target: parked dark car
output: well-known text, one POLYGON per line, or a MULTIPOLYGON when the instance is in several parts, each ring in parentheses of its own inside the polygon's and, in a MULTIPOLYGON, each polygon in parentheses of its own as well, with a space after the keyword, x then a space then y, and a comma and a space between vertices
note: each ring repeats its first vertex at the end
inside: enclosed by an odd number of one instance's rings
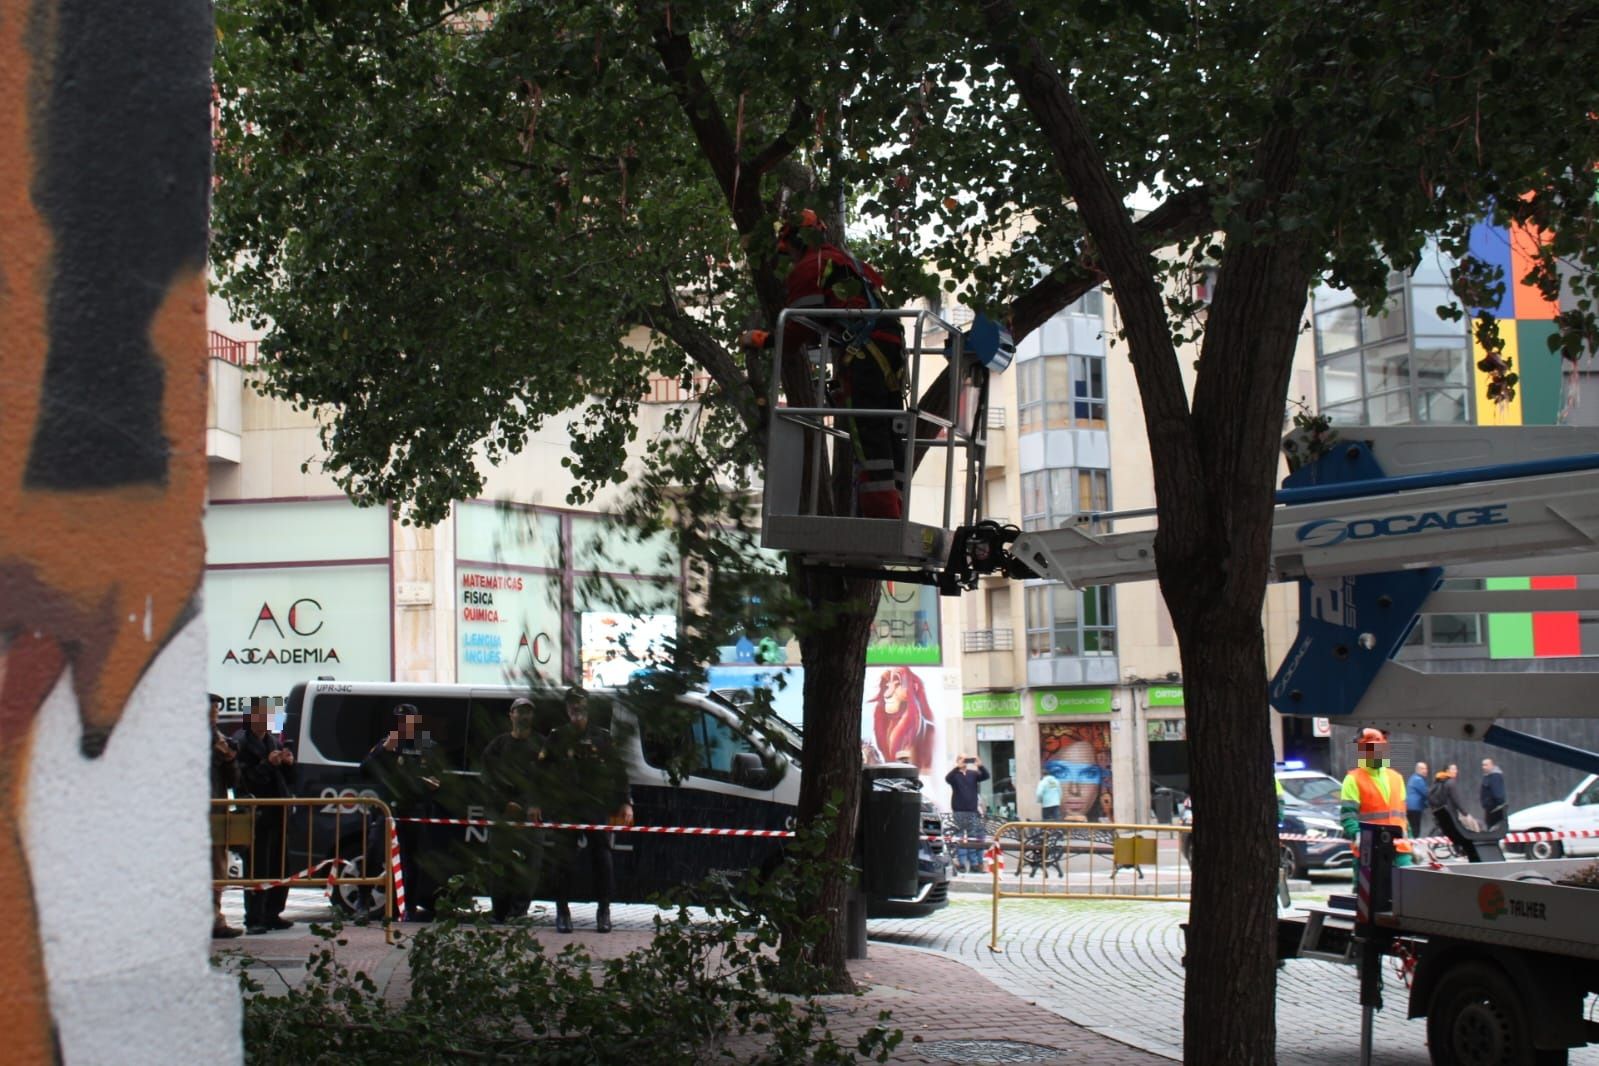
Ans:
MULTIPOLYGON (((1279 863, 1289 877, 1302 877, 1311 871, 1349 869, 1354 862, 1350 843, 1342 835, 1341 825, 1335 817, 1311 808, 1289 806, 1280 825, 1280 832, 1291 837, 1308 838, 1279 840, 1279 863)), ((1182 838, 1182 855, 1191 863, 1192 836, 1185 834, 1182 838)), ((1191 806, 1185 804, 1183 824, 1191 824, 1191 806)))

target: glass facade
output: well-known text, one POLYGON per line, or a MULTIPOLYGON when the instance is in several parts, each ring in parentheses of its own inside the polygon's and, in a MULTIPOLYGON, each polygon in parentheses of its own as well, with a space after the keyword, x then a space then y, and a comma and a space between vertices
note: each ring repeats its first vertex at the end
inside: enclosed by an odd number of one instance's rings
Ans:
MULTIPOLYGON (((1070 525, 1080 515, 1111 510, 1109 458, 1107 369, 1104 346, 1104 294, 1095 287, 1036 333, 1036 347, 1019 351, 1015 368, 1019 431, 1022 441, 1020 525, 1030 531, 1070 525)), ((1115 667, 1105 659, 1115 655, 1114 593, 1109 587, 1083 591, 1042 583, 1027 587, 1025 594, 1028 660, 1094 659, 1096 671, 1115 667)), ((1040 666, 1057 683, 1078 675, 1080 668, 1061 663, 1040 666)))
POLYGON ((1047 355, 1017 365, 1019 432, 1026 433, 1047 429, 1093 428, 1103 429, 1106 425, 1105 359, 1098 355, 1047 355))
POLYGON ((1472 361, 1467 322, 1447 320, 1438 309, 1457 305, 1446 285, 1448 266, 1437 253, 1429 253, 1411 276, 1391 275, 1387 311, 1372 316, 1355 306, 1352 293, 1323 286, 1314 293, 1314 319, 1320 412, 1332 418, 1334 426, 1430 423, 1469 423, 1472 419, 1472 361))
POLYGON ((1022 528, 1027 531, 1054 528, 1070 523, 1079 514, 1098 513, 1110 510, 1109 470, 1063 468, 1021 474, 1022 512, 1022 528))
POLYGON ((1115 629, 1114 602, 1111 586, 1102 586, 1079 591, 1055 584, 1041 584, 1025 589, 1025 609, 1027 632, 1027 654, 1030 659, 1054 657, 1096 657, 1115 655, 1115 629))

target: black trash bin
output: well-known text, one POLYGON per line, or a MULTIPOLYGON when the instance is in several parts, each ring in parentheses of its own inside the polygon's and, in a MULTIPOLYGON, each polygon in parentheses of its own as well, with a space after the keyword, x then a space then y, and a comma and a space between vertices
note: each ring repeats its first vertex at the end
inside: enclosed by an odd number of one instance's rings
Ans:
POLYGON ((918 887, 918 856, 921 827, 921 784, 916 767, 908 764, 883 764, 863 769, 863 784, 858 837, 863 885, 869 896, 914 897, 918 887))
POLYGON ((1155 822, 1161 824, 1171 824, 1173 820, 1177 793, 1173 789, 1163 787, 1155 789, 1153 801, 1153 813, 1155 822))

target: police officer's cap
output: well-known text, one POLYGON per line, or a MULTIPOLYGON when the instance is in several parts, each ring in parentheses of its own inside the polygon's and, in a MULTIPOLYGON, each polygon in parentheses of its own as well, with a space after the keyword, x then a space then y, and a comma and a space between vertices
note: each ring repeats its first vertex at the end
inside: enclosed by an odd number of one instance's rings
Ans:
POLYGON ((532 710, 536 707, 531 699, 524 697, 520 697, 513 701, 509 709, 512 713, 522 709, 532 710))
POLYGON ((570 706, 577 704, 581 704, 587 701, 589 694, 582 686, 573 684, 567 688, 565 697, 567 705, 570 706))
POLYGON ((402 719, 411 715, 418 715, 420 713, 415 705, 408 703, 400 703, 395 706, 393 710, 393 714, 396 719, 402 719))

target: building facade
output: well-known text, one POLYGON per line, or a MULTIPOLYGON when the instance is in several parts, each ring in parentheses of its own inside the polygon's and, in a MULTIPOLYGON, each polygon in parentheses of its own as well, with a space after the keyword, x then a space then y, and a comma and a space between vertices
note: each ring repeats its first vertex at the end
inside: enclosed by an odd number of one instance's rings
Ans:
MULTIPOLYGON (((1014 582, 991 576, 962 602, 962 737, 994 772, 988 787, 990 809, 1035 818, 1040 814, 1034 791, 1044 772, 1063 781, 1063 817, 1128 822, 1163 817, 1189 784, 1186 721, 1179 649, 1169 615, 1154 580, 1078 591, 1047 581, 1014 582)), ((1115 337, 1118 327, 1114 302, 1096 288, 1019 344, 1014 367, 993 380, 985 514, 1031 530, 1066 525, 1083 514, 1144 511, 1155 507, 1152 461, 1133 369, 1115 337)), ((1290 588, 1271 586, 1263 616, 1270 663, 1277 662, 1293 638, 1296 607, 1290 588)), ((1295 394, 1309 395, 1314 363, 1307 333, 1294 376, 1295 394)), ((1103 532, 1152 528, 1153 517, 1127 517, 1099 525, 1103 532)), ((1190 386, 1192 358, 1182 359, 1190 386)))
MULTIPOLYGON (((1592 373, 1569 369, 1547 347, 1561 306, 1525 282, 1537 244, 1532 234, 1484 223, 1473 229, 1472 255, 1503 269, 1504 293, 1493 312, 1518 379, 1515 398, 1502 405, 1486 400, 1486 373, 1476 366, 1485 353, 1473 333, 1471 316, 1452 318, 1439 309, 1460 307, 1447 286, 1452 260, 1430 246, 1414 272, 1390 276, 1388 311, 1374 316, 1359 310, 1348 292, 1322 287, 1312 293, 1318 409, 1344 437, 1367 425, 1424 424, 1521 425, 1595 425, 1599 406, 1583 395, 1582 384, 1592 373)), ((1527 672, 1585 670, 1599 652, 1599 615, 1575 612, 1521 612, 1482 614, 1424 614, 1400 656, 1429 670, 1510 670, 1527 672)), ((1516 787, 1510 800, 1513 809, 1565 795, 1582 775, 1540 761, 1467 743, 1394 736, 1395 766, 1423 759, 1435 768, 1455 763, 1461 768, 1461 796, 1476 797, 1482 757, 1494 757, 1516 787)), ((1313 734, 1301 720, 1285 720, 1286 752, 1338 775, 1351 764, 1350 731, 1340 726, 1325 737, 1313 734)), ((1528 719, 1504 723, 1582 748, 1599 749, 1599 728, 1583 720, 1528 719)), ((1452 580, 1449 587, 1503 589, 1594 587, 1599 578, 1591 575, 1452 580)))

